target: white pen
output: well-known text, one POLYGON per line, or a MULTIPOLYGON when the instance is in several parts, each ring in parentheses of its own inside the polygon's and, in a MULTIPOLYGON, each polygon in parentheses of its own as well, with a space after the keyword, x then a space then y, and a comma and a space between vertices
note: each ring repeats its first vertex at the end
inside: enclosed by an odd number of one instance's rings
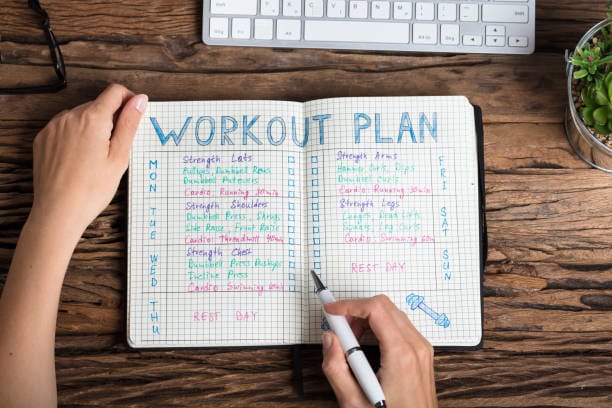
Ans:
MULTIPOLYGON (((377 408, 382 408, 386 407, 385 398, 380 384, 375 374, 349 325, 347 319, 343 316, 335 315, 331 315, 322 310, 329 325, 338 338, 345 353, 346 358, 353 373, 371 404, 377 408)), ((312 276, 315 284, 317 294, 323 304, 331 303, 336 301, 332 294, 325 286, 315 272, 311 271, 312 276)))

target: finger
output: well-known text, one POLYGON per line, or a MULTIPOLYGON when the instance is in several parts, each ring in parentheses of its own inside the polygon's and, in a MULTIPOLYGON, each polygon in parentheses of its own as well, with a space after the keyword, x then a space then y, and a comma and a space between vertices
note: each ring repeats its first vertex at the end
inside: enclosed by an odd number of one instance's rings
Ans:
POLYGON ((322 369, 332 388, 338 400, 340 406, 367 406, 368 402, 351 372, 340 344, 336 336, 330 332, 323 333, 323 362, 322 369))
POLYGON ((131 98, 134 94, 125 87, 118 84, 111 84, 94 100, 91 106, 98 110, 101 115, 111 117, 116 111, 120 109, 127 100, 131 98))
POLYGON ((345 316, 348 323, 352 331, 358 340, 363 334, 369 330, 369 326, 368 321, 363 319, 350 316, 345 316))
POLYGON ((410 343, 422 343, 428 345, 430 344, 425 337, 419 332, 413 324, 408 317, 405 312, 397 308, 394 308, 390 310, 396 322, 402 331, 406 340, 410 343))
POLYGON ((112 160, 115 160, 127 166, 130 151, 137 129, 146 107, 148 99, 147 95, 141 94, 133 97, 125 104, 118 117, 117 122, 111 137, 109 155, 112 160))
POLYGON ((351 318, 349 319, 349 324, 351 328, 357 339, 361 338, 362 335, 367 332, 370 328, 367 320, 366 320, 359 318, 351 318))
POLYGON ((381 352, 384 353, 392 349, 397 345, 403 343, 404 339, 398 326, 394 318, 390 312, 391 308, 396 306, 384 295, 380 295, 372 298, 348 300, 339 301, 334 303, 326 304, 325 309, 327 313, 355 317, 367 320, 369 326, 379 341, 381 352))

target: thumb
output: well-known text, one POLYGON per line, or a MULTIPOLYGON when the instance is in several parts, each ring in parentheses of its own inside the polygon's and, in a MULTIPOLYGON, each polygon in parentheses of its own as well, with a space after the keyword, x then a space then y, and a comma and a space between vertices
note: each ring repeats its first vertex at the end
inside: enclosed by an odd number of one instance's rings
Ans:
POLYGON ((112 159, 122 163, 126 168, 129 159, 129 155, 134 137, 139 124, 147 105, 148 99, 147 95, 141 94, 133 97, 126 102, 119 115, 110 141, 110 148, 109 155, 112 159))
POLYGON ((336 396, 340 406, 361 407, 367 407, 369 404, 359 385, 353 376, 349 366, 345 358, 344 353, 336 336, 330 332, 325 332, 322 339, 323 345, 323 360, 322 369, 332 388, 336 396))

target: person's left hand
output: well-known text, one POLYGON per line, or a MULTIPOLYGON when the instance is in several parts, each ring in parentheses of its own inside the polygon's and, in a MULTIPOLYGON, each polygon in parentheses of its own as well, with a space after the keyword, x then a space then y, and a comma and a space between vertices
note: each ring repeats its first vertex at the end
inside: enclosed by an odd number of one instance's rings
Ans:
POLYGON ((127 167, 132 143, 139 123, 145 110, 148 99, 146 95, 135 95, 123 86, 114 84, 105 89, 95 100, 79 106, 69 111, 65 111, 55 116, 35 138, 33 155, 34 199, 30 219, 39 220, 54 219, 72 226, 79 236, 87 226, 112 200, 121 178, 127 167))

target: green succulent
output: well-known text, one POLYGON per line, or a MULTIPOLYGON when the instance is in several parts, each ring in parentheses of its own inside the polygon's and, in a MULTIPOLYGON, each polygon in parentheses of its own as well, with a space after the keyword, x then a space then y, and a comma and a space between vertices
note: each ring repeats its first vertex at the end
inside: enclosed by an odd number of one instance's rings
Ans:
MULTIPOLYGON (((570 60, 574 67, 573 78, 584 83, 581 93, 581 98, 584 104, 580 113, 584 123, 593 128, 600 134, 612 134, 612 24, 600 30, 584 47, 577 47, 570 60)), ((608 10, 607 17, 612 21, 612 0, 607 3, 608 10)))
POLYGON ((576 47, 575 53, 571 59, 572 64, 580 69, 575 70, 573 75, 575 79, 585 79, 590 82, 600 79, 605 75, 608 68, 607 64, 612 63, 612 55, 603 56, 601 46, 595 45, 592 49, 590 43, 587 43, 584 48, 576 47))
POLYGON ((581 115, 585 124, 594 128, 598 133, 603 134, 612 133, 612 72, 608 72, 603 79, 596 79, 595 82, 590 84, 584 88, 581 94, 581 98, 585 105, 581 112, 581 115))
POLYGON ((612 52, 612 27, 608 26, 600 29, 596 36, 592 38, 592 42, 600 48, 602 55, 610 55, 612 52))

